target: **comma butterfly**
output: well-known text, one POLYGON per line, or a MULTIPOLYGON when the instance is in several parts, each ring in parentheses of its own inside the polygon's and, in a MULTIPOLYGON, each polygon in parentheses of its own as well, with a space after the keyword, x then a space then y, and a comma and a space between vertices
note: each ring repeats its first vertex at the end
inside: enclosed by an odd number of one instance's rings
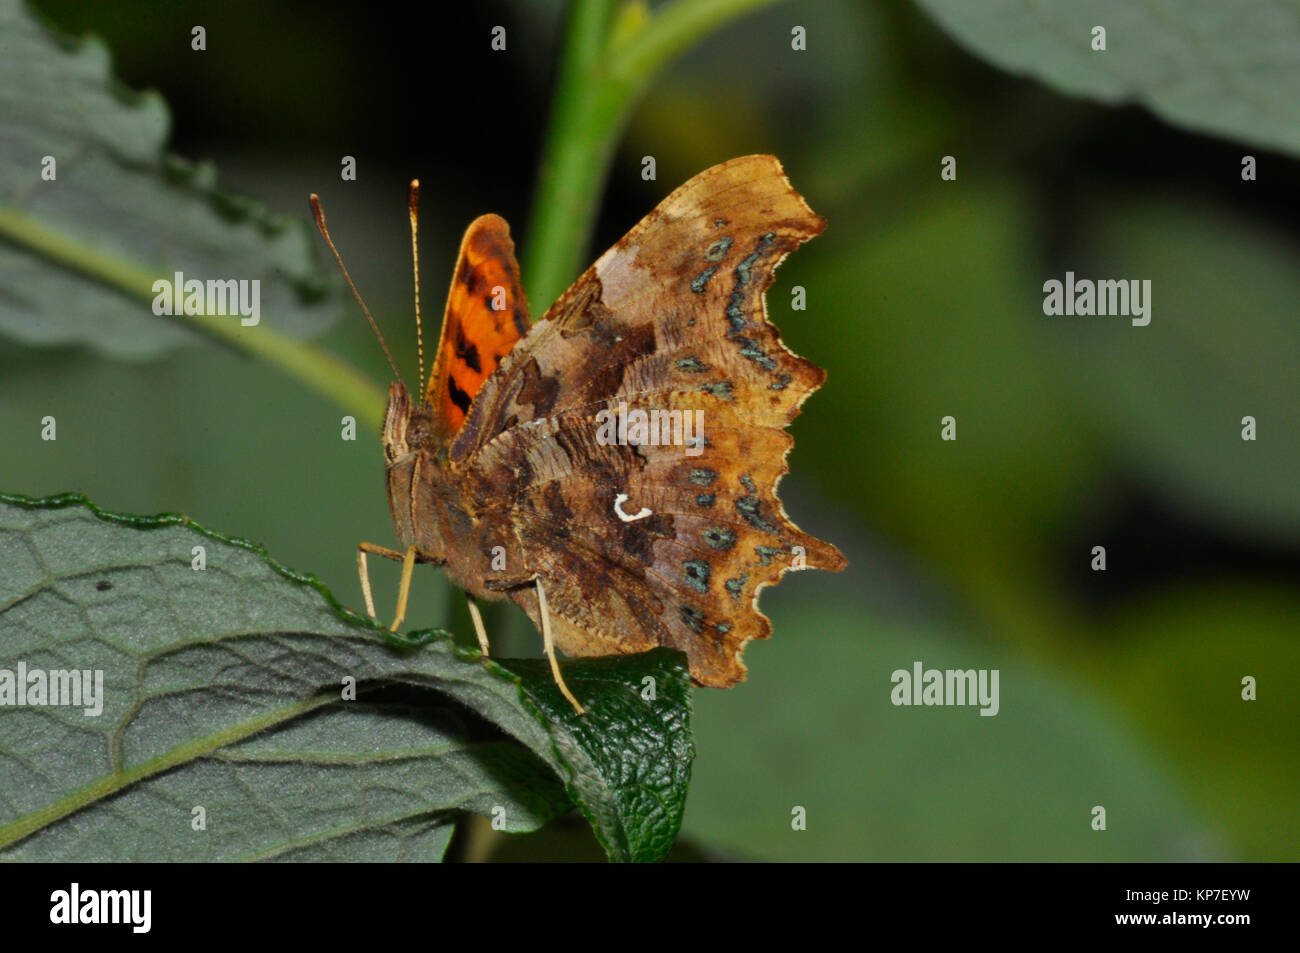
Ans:
MULTIPOLYGON (((389 505, 401 551, 365 542, 358 547, 358 563, 368 612, 375 615, 365 560, 368 553, 404 562, 395 628, 402 622, 414 563, 439 564, 466 594, 483 653, 488 641, 474 598, 514 601, 540 629, 556 682, 579 713, 583 709, 564 684, 554 650, 577 656, 635 653, 663 645, 685 652, 695 683, 727 688, 745 677, 742 651, 749 640, 769 637, 771 625, 757 607, 759 591, 793 568, 843 569, 847 561, 834 546, 803 533, 787 517, 776 493, 793 440, 784 429, 826 374, 785 347, 767 316, 764 294, 784 256, 824 228, 771 155, 752 155, 717 164, 675 190, 578 278, 537 323, 531 325, 507 222, 486 214, 468 226, 454 271, 438 351, 417 404, 394 370, 383 433, 389 505)), ((413 182, 410 204, 418 328, 419 292, 416 215, 419 182, 413 182)), ((341 268, 317 196, 311 196, 317 224, 341 268)))

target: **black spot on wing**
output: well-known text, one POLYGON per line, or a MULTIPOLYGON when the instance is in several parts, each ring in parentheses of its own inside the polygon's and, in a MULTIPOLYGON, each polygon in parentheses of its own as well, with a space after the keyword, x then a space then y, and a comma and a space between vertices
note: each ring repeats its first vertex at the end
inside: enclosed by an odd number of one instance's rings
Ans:
POLYGON ((454 352, 457 358, 477 373, 482 373, 481 359, 477 346, 465 338, 463 327, 458 322, 454 328, 455 337, 453 342, 454 352))
POLYGON ((702 632, 704 621, 704 617, 702 612, 698 608, 684 604, 678 606, 679 617, 686 626, 692 631, 698 634, 702 632))
POLYGON ((448 390, 449 396, 454 405, 458 407, 463 413, 468 413, 471 402, 470 394, 458 387, 455 381, 449 377, 448 380, 448 390))

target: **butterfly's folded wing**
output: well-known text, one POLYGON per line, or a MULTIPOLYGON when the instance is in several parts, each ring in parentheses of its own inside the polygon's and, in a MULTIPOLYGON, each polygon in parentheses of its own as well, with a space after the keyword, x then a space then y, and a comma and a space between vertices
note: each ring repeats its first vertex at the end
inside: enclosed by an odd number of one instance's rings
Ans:
POLYGON ((496 214, 486 214, 473 221, 463 236, 447 299, 441 337, 424 397, 435 409, 435 420, 444 428, 448 437, 461 429, 473 399, 504 358, 529 329, 529 315, 507 222, 496 214))
MULTIPOLYGON (((757 592, 792 568, 842 569, 845 560, 833 546, 802 533, 786 516, 775 493, 792 440, 783 429, 825 377, 824 372, 786 349, 766 317, 763 295, 784 256, 824 228, 770 156, 749 156, 715 166, 680 187, 579 278, 483 385, 451 450, 452 459, 509 491, 494 504, 509 513, 529 567, 544 579, 557 643, 567 653, 585 655, 671 646, 689 654, 693 678, 708 685, 728 685, 744 677, 740 654, 746 641, 768 636, 771 627, 757 608, 757 592), (651 439, 635 432, 636 411, 659 414, 651 439), (634 426, 622 434, 608 422, 621 418, 634 426)), ((536 591, 526 587, 511 594, 537 621, 536 591)))

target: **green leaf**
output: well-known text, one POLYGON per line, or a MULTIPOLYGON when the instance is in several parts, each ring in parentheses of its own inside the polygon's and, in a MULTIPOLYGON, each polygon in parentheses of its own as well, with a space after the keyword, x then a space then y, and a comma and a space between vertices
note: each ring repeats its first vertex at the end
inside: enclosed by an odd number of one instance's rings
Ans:
POLYGON ((1299 249, 1284 236, 1261 229, 1231 210, 1208 204, 1124 195, 1093 203, 1094 211, 1077 230, 1079 277, 1147 278, 1151 283, 1151 324, 1134 328, 1126 318, 1070 317, 1041 319, 1064 356, 1062 381, 1073 384, 1080 412, 1090 415, 1153 490, 1176 496, 1198 519, 1211 520, 1231 531, 1284 540, 1300 538, 1300 498, 1295 479, 1300 470, 1300 408, 1294 374, 1300 363, 1300 338, 1294 328, 1300 281, 1295 262, 1299 249), (1242 440, 1243 417, 1256 419, 1256 440, 1242 440))
POLYGON ((667 649, 628 658, 566 662, 565 678, 589 711, 580 718, 558 694, 545 664, 509 663, 518 673, 459 648, 440 631, 395 636, 339 607, 319 581, 290 572, 247 541, 223 538, 182 516, 134 517, 109 514, 75 494, 38 500, 0 495, 0 698, 5 671, 102 670, 103 712, 92 717, 77 707, 0 704, 0 758, 7 783, 0 809, 0 858, 75 859, 437 858, 446 844, 452 812, 504 809, 507 830, 531 830, 574 801, 613 860, 655 860, 672 844, 680 824, 693 749, 689 727, 690 693, 684 657, 667 649), (191 830, 191 810, 205 807, 207 832, 191 830), (340 698, 348 677, 360 687, 357 702, 340 698), (194 547, 203 547, 204 570, 193 569, 194 547), (644 700, 646 678, 653 679, 655 699, 644 700))
POLYGON ((1293 3, 1244 4, 1210 0, 1172 4, 1159 0, 1000 0, 976 3, 969 0, 917 0, 918 5, 964 46, 1010 73, 1033 76, 1060 92, 1108 103, 1139 102, 1170 123, 1198 131, 1300 154, 1300 62, 1294 52, 1300 45, 1300 17, 1293 3), (1106 29, 1106 51, 1092 51, 1093 27, 1106 29))
MULTIPOLYGON (((683 836, 752 858, 782 861, 914 861, 1115 862, 1224 859, 1224 842, 1161 763, 1162 750, 1071 672, 1014 654, 948 622, 873 614, 849 595, 815 604, 801 599, 771 606, 776 637, 749 654, 751 680, 742 692, 700 694, 694 718, 699 757, 683 836), (891 704, 892 672, 911 669, 918 660, 928 669, 998 669, 1000 707, 996 716, 982 717, 976 707, 904 707, 891 704), (1091 811, 1098 804, 1107 808, 1109 833, 1093 831, 1091 811), (792 809, 806 808, 806 830, 792 829, 792 809)), ((1137 683, 1151 668, 1138 668, 1131 674, 1137 683)))
POLYGON ((1098 658, 1097 683, 1130 711, 1135 721, 1168 752, 1168 762, 1182 770, 1186 785, 1203 811, 1218 820, 1237 847, 1229 859, 1245 861, 1293 861, 1300 853, 1300 721, 1300 699, 1294 689, 1300 682, 1300 600, 1295 591, 1251 581, 1202 578, 1162 589, 1124 608, 1107 627, 1107 640, 1098 658), (1242 699, 1246 675, 1256 680, 1256 699, 1242 699))
POLYGON ((958 200, 936 190, 916 193, 905 214, 884 231, 870 218, 838 220, 815 253, 795 255, 781 270, 768 299, 789 346, 827 366, 828 381, 796 423, 795 473, 817 473, 833 492, 910 550, 940 567, 1008 640, 1045 641, 1062 628, 1057 608, 1048 597, 1045 527, 1064 519, 1097 470, 1097 459, 1031 317, 1042 310, 1028 247, 1027 200, 1019 188, 996 179, 966 183, 958 200), (782 319, 789 286, 816 287, 828 310, 825 320, 782 319), (943 419, 950 414, 957 419, 958 441, 939 440, 943 419), (856 439, 843 440, 842 422, 854 421, 856 439), (935 262, 941 262, 945 280, 934 280, 935 262))
MULTIPOLYGON (((126 91, 110 76, 108 51, 97 38, 71 44, 46 29, 15 0, 0 0, 0 253, 0 332, 34 345, 85 344, 115 358, 145 359, 202 339, 193 319, 154 315, 152 283, 180 271, 186 278, 259 280, 262 321, 291 336, 322 332, 336 316, 305 221, 278 217, 258 203, 219 192, 211 166, 190 164, 165 153, 170 117, 160 95, 126 91), (55 161, 53 181, 41 177, 47 155, 55 161)), ((238 315, 211 319, 229 335, 250 336, 268 331, 262 325, 242 327, 238 315)))

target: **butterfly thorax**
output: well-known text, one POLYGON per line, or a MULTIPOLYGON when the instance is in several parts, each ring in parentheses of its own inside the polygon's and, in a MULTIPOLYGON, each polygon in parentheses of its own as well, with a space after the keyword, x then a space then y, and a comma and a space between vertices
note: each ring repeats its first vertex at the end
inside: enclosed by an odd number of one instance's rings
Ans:
POLYGON ((426 401, 414 406, 404 385, 399 382, 391 385, 383 439, 387 463, 387 493, 395 533, 403 547, 417 546, 422 560, 444 565, 452 583, 482 598, 499 599, 500 592, 486 588, 487 577, 502 578, 512 575, 504 569, 523 571, 518 542, 509 523, 487 519, 483 500, 502 500, 504 487, 483 487, 475 476, 449 459, 449 438, 439 425, 437 410, 426 401))

